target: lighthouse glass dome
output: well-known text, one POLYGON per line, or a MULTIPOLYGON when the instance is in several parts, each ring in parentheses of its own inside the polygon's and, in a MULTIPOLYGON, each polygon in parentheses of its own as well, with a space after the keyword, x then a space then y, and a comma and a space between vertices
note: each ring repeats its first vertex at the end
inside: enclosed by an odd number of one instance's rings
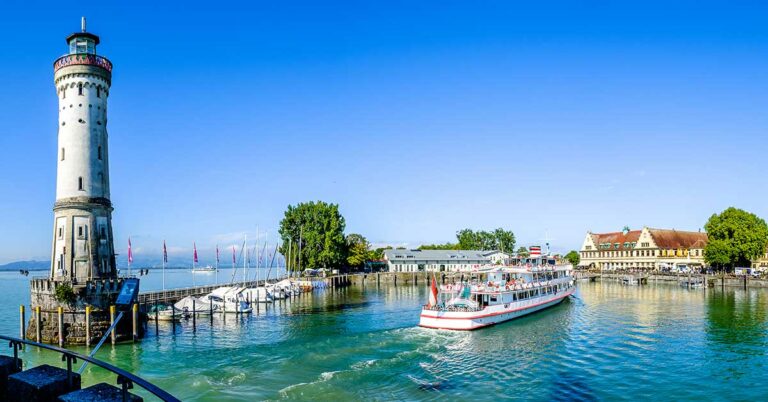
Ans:
POLYGON ((96 46, 98 43, 98 39, 93 37, 95 35, 83 34, 76 34, 68 38, 69 50, 69 54, 96 54, 96 46))

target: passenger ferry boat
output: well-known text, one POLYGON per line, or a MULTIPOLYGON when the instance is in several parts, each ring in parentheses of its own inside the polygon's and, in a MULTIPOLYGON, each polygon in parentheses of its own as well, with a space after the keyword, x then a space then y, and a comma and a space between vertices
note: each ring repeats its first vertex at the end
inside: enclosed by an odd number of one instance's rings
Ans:
POLYGON ((544 257, 517 260, 518 265, 506 266, 485 266, 468 273, 476 278, 487 276, 487 280, 481 282, 475 279, 455 284, 441 285, 438 290, 433 277, 430 292, 430 302, 422 307, 419 325, 426 328, 460 330, 473 330, 513 319, 556 305, 572 294, 575 289, 571 265, 557 265, 555 260, 544 257))

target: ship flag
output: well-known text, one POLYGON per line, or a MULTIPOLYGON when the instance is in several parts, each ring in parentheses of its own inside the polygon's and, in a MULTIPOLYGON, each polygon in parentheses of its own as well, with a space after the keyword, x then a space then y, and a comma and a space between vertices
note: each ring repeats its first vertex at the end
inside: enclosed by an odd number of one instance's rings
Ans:
POLYGON ((128 241, 128 263, 131 264, 133 263, 133 258, 131 240, 129 236, 128 241))
POLYGON ((436 284, 435 277, 433 276, 431 283, 430 289, 430 293, 429 302, 430 307, 437 305, 438 299, 438 290, 436 284))
POLYGON ((194 252, 193 255, 193 259, 194 263, 198 263, 198 256, 196 248, 196 243, 193 242, 193 248, 194 252))

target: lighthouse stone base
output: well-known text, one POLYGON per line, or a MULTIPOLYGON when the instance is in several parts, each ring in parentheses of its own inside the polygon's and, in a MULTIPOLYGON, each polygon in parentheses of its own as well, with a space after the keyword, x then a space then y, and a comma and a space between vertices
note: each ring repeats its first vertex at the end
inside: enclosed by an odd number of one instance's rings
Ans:
MULTIPOLYGON (((36 308, 40 307, 41 337, 40 342, 55 344, 59 343, 59 306, 63 311, 63 324, 61 330, 65 344, 74 345, 96 344, 108 330, 111 324, 109 308, 114 305, 123 283, 123 279, 105 279, 91 280, 80 283, 44 278, 32 279, 30 286, 32 311, 26 333, 27 339, 37 340, 37 319, 35 315, 36 308), (57 300, 56 289, 61 286, 68 286, 72 288, 74 297, 67 301, 57 300), (86 306, 90 306, 90 317, 89 321, 90 335, 86 329, 86 306), (86 342, 88 334, 91 339, 86 342)), ((116 327, 115 332, 118 341, 132 339, 132 323, 130 314, 125 314, 116 327)), ((139 336, 143 334, 143 326, 139 324, 139 336)))

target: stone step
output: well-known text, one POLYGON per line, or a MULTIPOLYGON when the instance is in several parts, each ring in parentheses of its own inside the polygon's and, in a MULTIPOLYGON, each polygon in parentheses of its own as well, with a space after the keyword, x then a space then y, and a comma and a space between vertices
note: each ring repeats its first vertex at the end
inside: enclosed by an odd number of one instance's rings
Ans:
POLYGON ((56 401, 58 397, 76 390, 79 390, 81 386, 81 380, 80 375, 75 372, 71 373, 72 385, 69 384, 67 370, 49 365, 42 365, 37 367, 16 373, 8 376, 7 395, 7 400, 11 402, 41 402, 56 401))
MULTIPOLYGON (((81 390, 74 391, 58 397, 58 401, 63 402, 123 402, 122 389, 106 383, 100 383, 81 390)), ((126 400, 133 402, 143 402, 143 398, 140 397, 133 394, 128 393, 126 400)))
POLYGON ((0 400, 7 400, 7 387, 8 379, 9 375, 14 374, 20 372, 21 363, 21 359, 15 359, 9 356, 0 355, 0 400))

